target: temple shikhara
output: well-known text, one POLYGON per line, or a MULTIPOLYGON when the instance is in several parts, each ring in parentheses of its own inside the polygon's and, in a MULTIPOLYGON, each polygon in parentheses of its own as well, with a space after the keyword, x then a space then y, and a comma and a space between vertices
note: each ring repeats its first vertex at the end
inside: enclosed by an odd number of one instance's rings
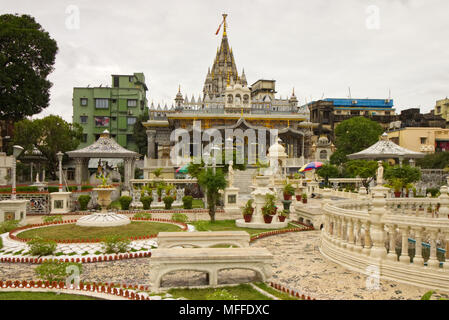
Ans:
MULTIPOLYGON (((227 129, 277 129, 288 156, 287 166, 291 168, 299 168, 310 158, 314 156, 312 139, 314 126, 309 120, 309 109, 298 105, 298 99, 293 88, 290 98, 276 98, 275 80, 258 79, 249 87, 244 69, 239 73, 232 48, 229 43, 227 31, 227 15, 224 13, 221 43, 216 53, 212 66, 208 69, 203 87, 203 95, 196 98, 192 96, 190 100, 187 95, 183 96, 180 86, 171 107, 151 104, 149 109, 150 115, 150 120, 144 124, 147 129, 148 139, 148 156, 146 167, 160 167, 165 164, 169 166, 170 149, 173 144, 170 140, 170 134, 174 129, 182 128, 192 132, 194 123, 199 122, 202 130, 213 128, 223 131, 227 129)), ((267 136, 266 151, 270 145, 270 138, 267 136)), ((245 151, 248 146, 245 139, 245 151)))

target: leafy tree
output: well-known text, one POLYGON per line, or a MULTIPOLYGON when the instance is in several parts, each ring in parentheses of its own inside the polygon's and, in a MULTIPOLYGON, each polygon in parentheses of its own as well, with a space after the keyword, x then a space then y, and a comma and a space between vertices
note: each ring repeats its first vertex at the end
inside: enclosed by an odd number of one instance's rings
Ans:
POLYGON ((213 223, 215 220, 216 204, 218 199, 220 195, 219 191, 226 189, 227 183, 224 172, 219 168, 217 168, 215 174, 214 173, 212 168, 208 168, 206 169, 202 169, 198 175, 198 182, 200 186, 206 189, 206 193, 210 218, 213 223))
POLYGON ((15 134, 13 140, 14 143, 22 146, 29 151, 33 150, 34 146, 47 158, 47 166, 50 174, 54 180, 58 169, 58 160, 56 155, 59 151, 64 152, 76 149, 80 142, 83 130, 79 124, 72 124, 68 123, 58 116, 51 115, 41 119, 30 120, 26 119, 15 123, 15 134))
POLYGON ((438 153, 430 154, 426 155, 424 158, 420 159, 417 160, 416 165, 424 169, 443 169, 449 166, 449 152, 436 152, 438 153))
POLYGON ((316 170, 316 174, 322 178, 326 179, 325 180, 325 185, 329 185, 329 178, 336 178, 340 177, 340 172, 338 167, 334 165, 328 164, 323 164, 321 167, 316 170))
POLYGON ((146 155, 147 153, 148 144, 148 140, 146 132, 147 128, 143 126, 142 122, 145 122, 149 120, 149 113, 147 109, 143 114, 138 116, 133 128, 133 135, 138 149, 137 152, 142 155, 146 155))
POLYGON ((347 155, 361 151, 377 142, 383 131, 382 127, 376 122, 364 117, 354 117, 339 123, 335 129, 335 145, 337 149, 335 153, 331 157, 331 164, 340 164, 347 161, 347 155))
POLYGON ((29 116, 39 113, 48 106, 50 91, 52 84, 46 77, 52 72, 56 54, 58 50, 57 44, 34 18, 28 15, 20 15, 5 14, 0 16, 0 114, 0 119, 17 121, 29 116))
POLYGON ((398 166, 391 167, 387 167, 385 171, 384 178, 391 183, 396 179, 400 179, 402 183, 403 187, 418 181, 421 179, 421 172, 419 168, 408 166, 403 165, 402 167, 398 166))
POLYGON ((369 185, 374 179, 376 175, 377 171, 378 165, 377 161, 357 160, 353 160, 346 162, 344 166, 346 171, 348 175, 352 176, 353 178, 358 177, 362 179, 362 183, 364 187, 368 190, 369 189, 369 185))

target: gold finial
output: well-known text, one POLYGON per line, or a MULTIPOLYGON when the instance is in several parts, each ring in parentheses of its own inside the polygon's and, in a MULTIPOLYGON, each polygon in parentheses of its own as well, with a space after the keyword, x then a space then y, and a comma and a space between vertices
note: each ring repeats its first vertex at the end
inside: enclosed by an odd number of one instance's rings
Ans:
POLYGON ((226 30, 227 26, 226 20, 227 14, 223 14, 224 23, 224 27, 223 36, 226 36, 227 34, 226 30))
POLYGON ((181 91, 180 88, 180 84, 179 83, 178 89, 178 93, 182 92, 181 91))

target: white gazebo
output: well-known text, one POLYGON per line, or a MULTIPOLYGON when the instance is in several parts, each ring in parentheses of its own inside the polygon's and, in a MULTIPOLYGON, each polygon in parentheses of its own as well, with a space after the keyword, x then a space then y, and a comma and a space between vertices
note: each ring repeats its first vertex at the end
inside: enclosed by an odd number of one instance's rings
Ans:
POLYGON ((139 155, 138 153, 128 150, 119 145, 114 139, 110 137, 109 131, 105 130, 97 141, 87 147, 77 150, 67 152, 67 155, 71 158, 75 159, 75 179, 80 191, 82 182, 88 180, 88 163, 90 158, 117 158, 124 159, 124 189, 130 189, 130 180, 134 178, 134 171, 136 159, 138 159, 139 155))
POLYGON ((413 160, 418 158, 422 158, 426 155, 424 153, 416 152, 402 147, 396 144, 388 139, 388 135, 384 133, 379 141, 374 144, 366 149, 348 156, 349 160, 360 159, 369 160, 392 159, 398 159, 401 166, 404 159, 408 159, 413 160))

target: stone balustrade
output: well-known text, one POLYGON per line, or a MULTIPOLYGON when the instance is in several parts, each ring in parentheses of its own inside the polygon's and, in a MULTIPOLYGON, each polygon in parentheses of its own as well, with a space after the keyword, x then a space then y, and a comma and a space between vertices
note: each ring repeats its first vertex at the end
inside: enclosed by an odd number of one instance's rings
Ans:
POLYGON ((328 188, 325 192, 322 209, 324 216, 324 226, 322 230, 320 250, 325 257, 349 269, 364 273, 374 278, 379 277, 402 282, 431 289, 435 289, 449 292, 449 269, 445 265, 445 256, 437 254, 437 248, 445 248, 449 242, 449 202, 448 187, 442 186, 440 198, 386 198, 385 188, 379 186, 372 189, 372 196, 357 200, 351 200, 331 201, 329 195, 333 193, 328 188), (415 243, 411 243, 408 239, 415 239, 415 243), (429 244, 423 247, 423 243, 429 244))

